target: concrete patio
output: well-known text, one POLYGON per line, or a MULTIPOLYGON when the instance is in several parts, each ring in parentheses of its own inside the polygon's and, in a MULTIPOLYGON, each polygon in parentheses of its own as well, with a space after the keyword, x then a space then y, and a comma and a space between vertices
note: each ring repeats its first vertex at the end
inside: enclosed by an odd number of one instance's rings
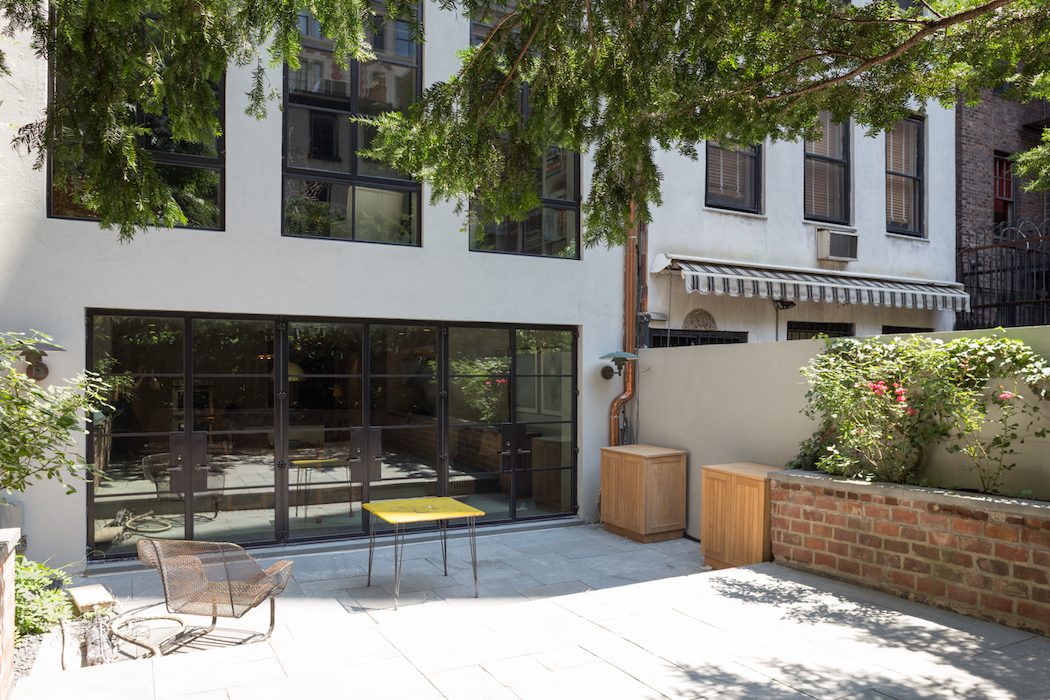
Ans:
MULTIPOLYGON (((16 700, 60 698, 239 700, 342 697, 379 698, 797 698, 1050 698, 1050 639, 769 564, 707 573, 696 543, 685 539, 644 546, 610 534, 593 525, 574 525, 479 536, 480 599, 473 599, 467 540, 449 541, 449 578, 442 576, 439 543, 430 540, 407 545, 400 610, 392 610, 392 560, 389 546, 377 551, 377 585, 365 588, 366 549, 295 551, 296 579, 279 601, 277 628, 268 643, 179 653, 165 658, 131 661, 65 672, 43 668, 41 658, 33 674, 17 683, 16 700)), ((159 597, 157 574, 139 571, 91 576, 90 582, 106 583, 128 608, 159 597)), ((266 610, 255 610, 236 624, 265 629, 266 610)))

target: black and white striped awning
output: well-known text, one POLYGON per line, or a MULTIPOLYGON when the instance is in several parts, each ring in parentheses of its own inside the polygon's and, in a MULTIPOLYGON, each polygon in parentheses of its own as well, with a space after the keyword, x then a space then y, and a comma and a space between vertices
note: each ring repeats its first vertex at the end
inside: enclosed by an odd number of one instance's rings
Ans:
POLYGON ((677 259, 669 256, 671 264, 670 269, 680 269, 688 292, 802 302, 819 302, 933 310, 967 311, 969 307, 969 295, 957 283, 917 282, 825 273, 814 273, 677 259))

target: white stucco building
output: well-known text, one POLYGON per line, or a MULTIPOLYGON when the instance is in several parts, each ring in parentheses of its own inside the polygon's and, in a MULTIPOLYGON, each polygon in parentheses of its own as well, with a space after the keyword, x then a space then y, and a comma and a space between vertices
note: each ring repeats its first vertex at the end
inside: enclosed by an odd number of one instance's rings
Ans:
MULTIPOLYGON (((215 146, 188 153, 159 142, 156 157, 186 192, 191 228, 147 231, 127 245, 78 213, 27 155, 0 147, 0 330, 45 332, 66 349, 46 356, 53 381, 95 366, 131 376, 132 390, 113 398, 114 410, 96 422, 82 450, 104 475, 70 496, 48 481, 21 495, 29 556, 80 569, 94 561, 131 556, 139 536, 220 539, 260 545, 364 536, 368 525, 359 504, 371 499, 432 494, 459 496, 485 510, 491 523, 580 514, 596 518, 599 449, 608 439, 609 406, 622 384, 600 378, 601 355, 623 347, 623 250, 581 249, 579 202, 590 180, 588 158, 553 152, 540 165, 543 209, 525 221, 468 233, 453 203, 429 204, 429 190, 355 154, 369 134, 344 117, 402 107, 426 84, 453 74, 472 33, 470 21, 429 1, 423 7, 428 43, 420 51, 405 28, 390 24, 374 40, 380 62, 342 69, 331 60, 313 22, 303 17, 304 48, 300 72, 271 71, 285 104, 260 121, 243 114, 249 72, 231 67, 225 83, 225 134, 215 146)), ((851 126, 841 148, 824 147, 822 167, 838 175, 808 180, 803 143, 765 144, 750 157, 711 146, 698 163, 663 153, 664 201, 648 230, 649 305, 653 344, 786 338, 790 322, 851 324, 856 334, 875 334, 886 326, 949 329, 951 311, 909 308, 925 280, 937 283, 922 303, 942 306, 958 295, 954 280, 954 122, 951 112, 934 107, 918 129, 902 135, 888 184, 886 142, 851 126), (818 261, 818 228, 856 235, 856 261, 818 261), (855 303, 858 284, 904 294, 872 304, 801 301, 821 291, 855 303), (833 276, 775 292, 771 275, 801 270, 833 276), (817 207, 832 222, 808 221, 806 207, 817 207), (729 288, 748 275, 766 286, 729 288), (887 232, 887 210, 899 218, 897 233, 887 232), (799 304, 778 310, 769 297, 799 304)), ((0 81, 0 142, 8 142, 18 126, 39 119, 46 103, 48 69, 26 42, 0 36, 13 73, 0 81)))

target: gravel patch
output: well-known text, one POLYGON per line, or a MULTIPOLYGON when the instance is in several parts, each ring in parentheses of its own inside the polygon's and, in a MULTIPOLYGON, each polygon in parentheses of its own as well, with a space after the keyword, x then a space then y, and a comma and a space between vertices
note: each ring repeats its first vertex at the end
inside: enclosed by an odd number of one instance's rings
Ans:
POLYGON ((45 635, 40 633, 39 635, 26 635, 19 638, 14 647, 14 680, 30 674, 35 660, 41 643, 45 635))

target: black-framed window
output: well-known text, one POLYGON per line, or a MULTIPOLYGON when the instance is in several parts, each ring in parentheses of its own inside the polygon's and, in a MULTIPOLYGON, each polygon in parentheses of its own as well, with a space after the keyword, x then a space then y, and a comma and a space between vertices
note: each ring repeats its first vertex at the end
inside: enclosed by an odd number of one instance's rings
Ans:
POLYGON ((792 321, 787 321, 786 340, 799 340, 810 339, 820 336, 824 336, 832 338, 843 337, 850 337, 854 335, 854 325, 849 323, 835 323, 792 321))
POLYGON ((657 348, 706 345, 737 344, 747 343, 748 337, 748 332, 687 330, 672 330, 650 329, 650 347, 657 348))
POLYGON ((924 143, 924 120, 919 117, 909 117, 900 121, 885 134, 886 168, 886 209, 887 231, 916 236, 923 236, 924 143))
MULTIPOLYGON (((151 156, 161 179, 172 189, 172 196, 186 217, 187 223, 179 228, 210 230, 223 230, 225 226, 225 141, 222 135, 207 143, 191 143, 175 140, 167 116, 150 114, 139 108, 137 112, 138 121, 150 131, 141 137, 141 145, 151 156)), ((77 173, 63 173, 56 170, 53 162, 49 162, 48 217, 94 221, 98 218, 90 211, 78 205, 69 194, 68 183, 77 177, 77 173)), ((218 111, 221 133, 225 133, 225 78, 215 87, 218 98, 218 111)), ((61 82, 67 78, 55 67, 54 90, 61 89, 61 82)))
POLYGON ((321 35, 319 23, 311 14, 301 13, 298 20, 302 43, 299 70, 286 70, 284 125, 283 235, 290 236, 324 238, 420 246, 420 184, 382 163, 357 155, 370 145, 375 130, 351 121, 356 116, 375 116, 388 111, 403 110, 416 100, 422 85, 421 47, 414 38, 410 19, 385 21, 381 14, 375 18, 370 39, 377 59, 369 62, 352 61, 344 69, 333 54, 333 43, 321 35))
POLYGON ((930 327, 918 327, 895 325, 882 325, 882 335, 906 334, 923 333, 928 333, 933 332, 934 329, 930 327))
POLYGON ((850 160, 849 123, 833 123, 831 113, 821 112, 819 116, 822 127, 822 136, 818 141, 805 141, 804 216, 809 220, 845 224, 850 223, 850 160))
POLYGON ((706 187, 705 202, 706 206, 755 213, 761 213, 762 150, 760 145, 741 148, 722 147, 717 141, 708 141, 706 145, 706 187))
POLYGON ((993 159, 993 225, 997 229, 1010 225, 1014 219, 1014 179, 1012 165, 1009 154, 996 152, 993 159))
MULTIPOLYGON (((580 247, 580 204, 581 198, 579 154, 552 147, 544 156, 536 171, 537 187, 542 206, 528 213, 524 221, 507 220, 482 226, 472 217, 469 239, 469 250, 533 256, 578 259, 580 247)), ((506 14, 505 10, 493 8, 489 16, 472 18, 470 32, 471 43, 475 46, 483 43, 494 25, 506 14)), ((528 112, 528 89, 522 90, 521 103, 524 116, 528 112)))

